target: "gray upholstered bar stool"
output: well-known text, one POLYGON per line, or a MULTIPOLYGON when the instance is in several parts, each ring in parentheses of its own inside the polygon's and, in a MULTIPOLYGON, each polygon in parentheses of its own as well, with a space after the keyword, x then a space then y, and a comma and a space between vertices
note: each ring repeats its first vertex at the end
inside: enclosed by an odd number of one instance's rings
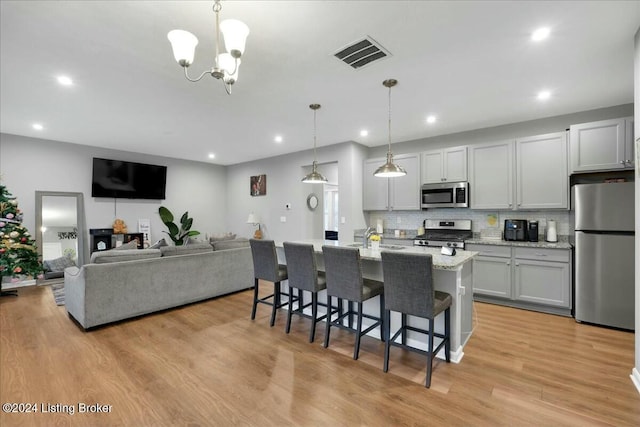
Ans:
POLYGON ((274 240, 264 240, 250 239, 250 243, 253 261, 255 282, 254 289, 254 294, 251 318, 254 321, 258 303, 260 303, 272 306, 272 310, 270 326, 274 326, 277 308, 278 309, 288 304, 288 302, 282 303, 281 296, 284 295, 290 299, 294 298, 288 293, 281 292, 281 282, 288 279, 287 267, 278 263, 274 240), (274 283, 274 293, 260 299, 258 295, 260 279, 274 283))
POLYGON ((390 345, 397 346, 426 355, 428 359, 425 387, 430 388, 433 360, 434 356, 444 345, 446 362, 450 363, 450 307, 453 299, 450 294, 434 290, 433 283, 433 263, 431 254, 413 254, 382 251, 381 255, 384 281, 385 301, 385 337, 384 372, 388 372, 390 345), (406 331, 412 331, 428 335, 428 352, 406 345, 406 331), (406 325, 406 315, 410 315, 428 319, 429 329, 425 330, 406 325), (390 331, 390 311, 400 312, 402 316, 402 323, 400 328, 392 337, 390 331), (444 335, 434 332, 434 318, 444 311, 445 328, 444 335), (434 350, 434 336, 443 339, 434 350), (402 341, 397 344, 396 339, 402 334, 402 341))
POLYGON ((341 312, 336 319, 327 318, 324 348, 328 347, 330 336, 330 328, 333 326, 354 331, 353 327, 343 325, 341 320, 355 314, 357 318, 356 335, 353 359, 358 360, 361 336, 379 326, 382 340, 384 337, 383 315, 384 307, 384 290, 382 282, 374 280, 363 278, 359 249, 358 248, 329 246, 325 245, 323 249, 327 287, 327 305, 332 307, 332 297, 349 301, 349 309, 345 312, 341 312), (363 302, 378 295, 380 296, 380 317, 363 314, 363 302), (374 320, 374 323, 362 332, 362 323, 363 317, 374 320), (353 302, 357 303, 357 313, 350 310, 353 302))
MULTIPOLYGON (((315 337, 316 323, 325 319, 328 315, 318 316, 318 305, 327 307, 328 304, 318 303, 318 292, 326 289, 326 280, 324 271, 318 271, 313 244, 283 242, 287 262, 288 278, 288 283, 291 294, 296 289, 303 291, 311 292, 311 301, 305 305, 301 296, 298 299, 298 311, 293 311, 293 301, 289 301, 289 307, 286 326, 286 334, 290 332, 291 320, 293 313, 312 320, 309 338, 309 342, 313 342, 315 337), (310 316, 304 313, 304 309, 310 306, 312 312, 310 316)), ((331 309, 327 309, 328 314, 331 309)))

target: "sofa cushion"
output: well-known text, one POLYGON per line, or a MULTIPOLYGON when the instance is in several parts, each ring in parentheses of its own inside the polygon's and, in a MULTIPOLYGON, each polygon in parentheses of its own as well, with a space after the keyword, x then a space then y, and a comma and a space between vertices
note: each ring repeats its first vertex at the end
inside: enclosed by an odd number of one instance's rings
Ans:
POLYGON ((95 252, 91 255, 91 263, 99 264, 126 261, 136 260, 161 257, 161 251, 157 249, 126 249, 120 250, 113 249, 105 251, 95 252))
POLYGON ((215 251, 248 247, 250 246, 248 238, 239 238, 232 240, 226 240, 216 241, 212 243, 213 247, 215 251))
POLYGON ((131 241, 123 244, 113 249, 114 250, 125 250, 138 249, 138 243, 134 240, 131 241))
POLYGON ((164 246, 169 246, 164 238, 162 238, 148 248, 153 249, 159 249, 164 246))
POLYGON ((208 243, 192 243, 192 244, 177 246, 165 246, 160 248, 163 257, 166 256, 183 255, 190 254, 194 254, 206 252, 210 252, 213 250, 212 246, 208 243))
POLYGON ((47 260, 43 261, 43 264, 45 271, 52 272, 63 272, 66 267, 74 266, 76 265, 74 261, 68 257, 65 256, 57 258, 51 260, 47 260))

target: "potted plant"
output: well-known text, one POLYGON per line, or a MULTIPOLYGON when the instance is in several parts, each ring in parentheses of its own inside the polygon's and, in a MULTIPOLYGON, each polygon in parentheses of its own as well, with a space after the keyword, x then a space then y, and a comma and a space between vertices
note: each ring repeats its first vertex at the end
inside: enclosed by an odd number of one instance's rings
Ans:
POLYGON ((174 223, 174 216, 166 207, 162 206, 159 209, 159 214, 162 221, 167 227, 169 231, 165 231, 169 236, 176 246, 180 246, 186 244, 189 238, 200 234, 200 231, 190 230, 194 219, 188 217, 188 211, 183 214, 180 220, 180 227, 174 223))

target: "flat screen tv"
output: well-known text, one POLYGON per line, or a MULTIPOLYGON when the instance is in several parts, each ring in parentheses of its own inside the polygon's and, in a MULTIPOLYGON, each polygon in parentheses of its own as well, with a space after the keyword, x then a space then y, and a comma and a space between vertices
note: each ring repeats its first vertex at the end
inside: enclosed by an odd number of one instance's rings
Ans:
POLYGON ((167 167, 116 160, 93 158, 92 189, 92 197, 124 198, 131 199, 149 199, 160 200, 165 199, 166 179, 167 167))

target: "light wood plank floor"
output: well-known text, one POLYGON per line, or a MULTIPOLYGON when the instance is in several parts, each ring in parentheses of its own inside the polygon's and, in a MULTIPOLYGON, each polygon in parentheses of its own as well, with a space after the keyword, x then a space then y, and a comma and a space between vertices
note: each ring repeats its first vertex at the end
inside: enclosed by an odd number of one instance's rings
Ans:
POLYGON ((332 331, 331 347, 323 349, 324 325, 320 323, 315 343, 308 344, 309 320, 294 317, 291 335, 284 334, 285 312, 280 310, 275 328, 268 327, 269 306, 260 305, 255 322, 250 321, 251 290, 85 332, 70 320, 64 308, 55 305, 50 289, 44 286, 21 289, 19 298, 0 298, 0 402, 37 403, 39 413, 1 413, 1 426, 220 426, 235 425, 258 426, 439 426, 545 426, 640 426, 640 396, 628 378, 633 365, 634 334, 578 324, 572 319, 485 304, 476 303, 475 330, 460 364, 435 363, 431 389, 424 389, 425 361, 420 355, 393 348, 389 374, 382 373, 383 344, 376 339, 364 337, 360 361, 352 361, 353 334, 340 330, 332 331), (79 403, 111 405, 110 413, 79 413, 79 403), (75 413, 41 413, 42 404, 73 406, 75 413))

